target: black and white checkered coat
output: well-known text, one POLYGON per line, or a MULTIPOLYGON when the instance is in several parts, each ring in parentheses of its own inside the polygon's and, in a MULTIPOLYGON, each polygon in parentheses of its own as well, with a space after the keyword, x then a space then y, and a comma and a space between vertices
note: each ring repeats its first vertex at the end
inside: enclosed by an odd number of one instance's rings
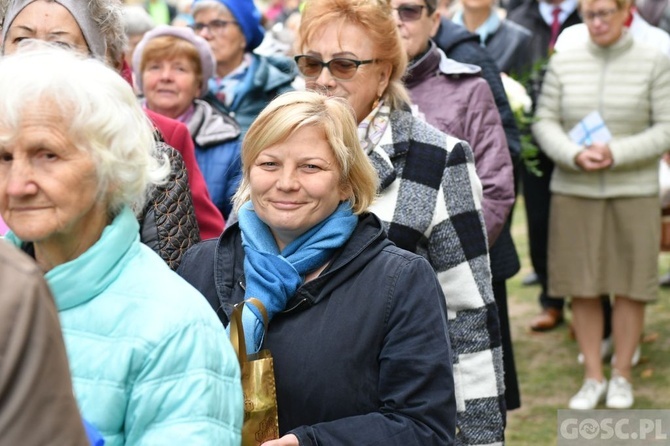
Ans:
POLYGON ((398 246, 426 257, 436 272, 446 298, 451 346, 454 354, 454 372, 457 406, 457 444, 503 444, 505 410, 502 356, 498 316, 493 296, 485 227, 481 209, 482 187, 475 170, 474 157, 468 144, 445 134, 413 116, 410 112, 399 110, 391 113, 390 124, 376 147, 368 154, 381 179, 381 194, 370 210, 378 215, 386 226, 389 237, 398 246))

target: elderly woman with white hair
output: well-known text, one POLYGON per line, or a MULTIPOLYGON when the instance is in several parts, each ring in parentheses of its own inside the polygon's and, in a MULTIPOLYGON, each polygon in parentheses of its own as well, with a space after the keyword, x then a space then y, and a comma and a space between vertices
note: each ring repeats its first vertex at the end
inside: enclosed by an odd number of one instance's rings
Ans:
MULTIPOLYGON (((141 218, 142 241, 152 247, 173 268, 177 267, 183 252, 200 239, 198 232, 205 238, 217 236, 224 227, 223 217, 213 204, 207 192, 205 182, 196 161, 192 142, 184 125, 153 112, 145 110, 156 127, 157 152, 170 154, 172 168, 172 177, 165 185, 156 189, 141 218)), ((84 2, 77 0, 10 0, 4 22, 2 54, 14 53, 25 40, 34 39, 51 41, 78 52, 106 61, 108 65, 118 71, 128 82, 132 83, 130 70, 124 60, 124 51, 127 45, 121 0, 91 0, 84 2)))
POLYGON ((34 43, 0 60, 0 213, 11 230, 6 239, 33 257, 42 270, 55 298, 64 335, 76 398, 83 417, 98 429, 109 446, 146 444, 239 445, 242 419, 242 396, 238 361, 216 316, 201 295, 167 267, 157 254, 140 242, 138 222, 134 210, 143 209, 149 187, 162 183, 170 167, 154 159, 152 127, 128 83, 99 61, 41 43, 34 43), (48 77, 43 75, 43 67, 50 67, 48 77))

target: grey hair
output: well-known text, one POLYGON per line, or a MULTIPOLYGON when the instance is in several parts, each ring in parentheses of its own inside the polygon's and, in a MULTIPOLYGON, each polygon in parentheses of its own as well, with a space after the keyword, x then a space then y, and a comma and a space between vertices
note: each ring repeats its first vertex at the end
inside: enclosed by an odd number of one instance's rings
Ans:
POLYGON ((124 27, 123 12, 123 4, 121 0, 88 0, 89 11, 94 21, 97 25, 107 44, 107 59, 111 66, 118 70, 127 48, 128 42, 124 27))
MULTIPOLYGON (((119 69, 127 46, 127 37, 124 29, 123 12, 123 4, 121 0, 78 0, 81 1, 87 1, 88 7, 88 11, 99 32, 103 37, 107 46, 107 54, 105 55, 109 64, 114 68, 119 69)), ((1 22, 0 31, 4 25, 5 16, 9 6, 15 0, 0 0, 0 24, 1 22)))
POLYGON ((123 10, 124 33, 129 36, 141 35, 153 29, 156 25, 152 18, 142 6, 136 5, 124 5, 123 10))
POLYGON ((196 2, 192 5, 191 15, 194 16, 198 13, 205 10, 214 9, 218 10, 220 12, 229 12, 225 5, 216 0, 204 0, 196 2))
POLYGON ((25 109, 39 107, 46 103, 56 107, 62 116, 63 126, 77 148, 89 154, 95 163, 98 180, 98 196, 107 200, 109 215, 115 215, 126 205, 136 211, 142 208, 153 185, 162 184, 170 170, 169 163, 157 160, 153 155, 154 147, 153 126, 139 104, 130 85, 114 71, 100 61, 46 42, 33 41, 21 47, 16 53, 0 58, 0 128, 5 130, 0 139, 0 144, 8 144, 16 135, 25 109), (49 76, 44 76, 44 67, 49 67, 49 76))

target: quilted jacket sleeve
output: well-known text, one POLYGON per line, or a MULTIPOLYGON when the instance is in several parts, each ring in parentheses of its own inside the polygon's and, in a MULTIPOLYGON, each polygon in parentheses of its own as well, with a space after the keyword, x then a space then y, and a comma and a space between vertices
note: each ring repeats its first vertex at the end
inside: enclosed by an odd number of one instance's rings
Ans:
POLYGON ((515 200, 515 193, 513 169, 512 161, 499 114, 496 109, 494 99, 489 87, 484 81, 473 82, 472 94, 468 101, 468 112, 465 117, 466 121, 465 126, 467 134, 465 138, 469 143, 474 152, 477 174, 482 184, 483 190, 482 209, 487 231, 489 247, 493 245, 501 232, 515 200))
POLYGON ((164 261, 175 271, 178 267, 182 256, 189 248, 200 240, 200 236, 188 181, 188 175, 181 155, 173 148, 162 142, 156 142, 156 150, 157 156, 167 155, 171 167, 171 171, 166 183, 153 189, 142 213, 139 220, 141 225, 140 231, 141 241, 157 252, 164 261))
POLYGON ((213 317, 211 321, 195 321, 181 326, 150 351, 132 388, 128 405, 125 429, 127 446, 172 445, 207 446, 215 445, 226 446, 239 446, 241 439, 241 427, 243 415, 243 402, 240 371, 236 356, 221 325, 213 317))

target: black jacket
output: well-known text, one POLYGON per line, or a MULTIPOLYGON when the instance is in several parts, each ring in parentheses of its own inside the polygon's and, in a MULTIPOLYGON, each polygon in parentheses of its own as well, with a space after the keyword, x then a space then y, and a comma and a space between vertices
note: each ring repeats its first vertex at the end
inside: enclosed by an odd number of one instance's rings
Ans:
MULTIPOLYGON (((349 241, 338 251, 325 271, 317 278, 301 286, 284 311, 271 320, 263 345, 273 353, 276 377, 280 434, 294 433, 302 446, 319 445, 448 445, 454 443, 456 410, 445 301, 433 269, 424 258, 400 249, 387 239, 380 222, 374 214, 359 216, 359 222, 349 241)), ((225 326, 234 304, 244 299, 244 257, 239 226, 235 224, 226 229, 218 240, 208 240, 197 245, 186 253, 178 272, 205 295, 225 326)))
POLYGON ((500 71, 513 76, 524 76, 532 67, 532 63, 530 49, 532 38, 530 31, 511 21, 506 20, 502 20, 498 29, 492 34, 488 36, 485 42, 486 49, 495 61, 500 71))

